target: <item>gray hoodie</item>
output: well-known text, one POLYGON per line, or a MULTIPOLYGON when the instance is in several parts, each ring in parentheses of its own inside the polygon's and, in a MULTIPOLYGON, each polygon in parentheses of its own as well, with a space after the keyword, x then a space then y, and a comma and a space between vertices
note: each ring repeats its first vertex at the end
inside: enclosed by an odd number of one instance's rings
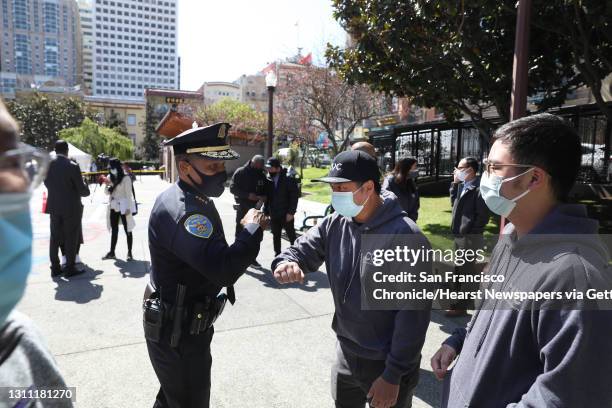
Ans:
MULTIPOLYGON (((590 407, 612 407, 612 313, 608 310, 580 310, 576 307, 546 307, 546 303, 521 307, 502 301, 476 311, 467 328, 458 330, 445 342, 460 353, 454 368, 446 374, 442 407, 565 407, 569 408, 590 407)), ((489 268, 490 274, 503 274, 506 278, 504 285, 531 291, 561 291, 609 286, 610 273, 608 252, 597 235, 598 223, 588 218, 583 205, 559 205, 528 234, 518 239, 511 223, 504 231, 504 235, 493 251, 489 268), (586 234, 577 239, 568 234, 586 234)))
POLYGON ((328 277, 335 304, 335 311, 332 326, 342 347, 358 357, 374 360, 386 360, 386 365, 381 377, 393 384, 398 384, 403 375, 412 375, 418 371, 421 351, 430 319, 430 311, 384 311, 362 310, 361 295, 360 262, 361 258, 360 247, 361 236, 365 234, 417 234, 422 237, 422 243, 429 248, 429 244, 418 228, 402 209, 393 193, 383 193, 383 204, 367 223, 359 224, 348 218, 336 213, 329 216, 297 240, 294 245, 281 253, 272 263, 272 271, 280 263, 286 261, 297 262, 304 272, 315 272, 325 262, 328 277))
POLYGON ((11 400, 9 393, 11 389, 32 392, 48 390, 58 390, 56 396, 62 396, 67 387, 54 359, 48 349, 44 340, 30 319, 17 311, 13 311, 0 329, 0 377, 0 408, 20 407, 37 408, 66 408, 73 407, 73 403, 68 399, 56 399, 52 398, 43 400, 29 399, 30 394, 26 393, 25 397, 19 401, 11 400))

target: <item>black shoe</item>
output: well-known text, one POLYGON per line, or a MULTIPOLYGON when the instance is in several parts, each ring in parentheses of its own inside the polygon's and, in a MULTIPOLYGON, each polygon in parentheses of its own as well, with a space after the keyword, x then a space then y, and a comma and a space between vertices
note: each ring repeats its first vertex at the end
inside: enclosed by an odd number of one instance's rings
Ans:
POLYGON ((132 261, 134 260, 133 256, 131 252, 128 252, 127 259, 127 261, 132 261))
POLYGON ((75 268, 67 268, 64 273, 64 276, 67 278, 73 277, 84 273, 85 271, 84 269, 80 270, 79 270, 75 268))
POLYGON ((255 260, 249 265, 252 267, 257 268, 261 268, 261 264, 255 260))
POLYGON ((52 266, 51 269, 51 277, 54 278, 61 276, 63 273, 61 267, 57 266, 52 266))
POLYGON ((116 259, 115 253, 114 252, 110 252, 106 254, 102 259, 103 260, 116 259))

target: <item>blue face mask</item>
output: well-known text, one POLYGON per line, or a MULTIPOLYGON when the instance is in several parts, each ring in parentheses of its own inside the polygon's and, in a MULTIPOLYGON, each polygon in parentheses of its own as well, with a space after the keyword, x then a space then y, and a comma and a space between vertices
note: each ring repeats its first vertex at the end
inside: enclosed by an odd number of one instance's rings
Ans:
POLYGON ((20 300, 24 292, 31 266, 32 254, 32 229, 29 206, 30 193, 9 193, 0 195, 0 246, 1 250, 0 255, 0 327, 4 324, 9 314, 20 300))
POLYGON ((355 193, 361 189, 361 187, 354 192, 332 192, 332 205, 335 211, 344 216, 349 217, 354 217, 358 215, 363 209, 369 198, 361 205, 356 205, 353 198, 355 193))
POLYGON ((489 209, 494 213, 504 217, 508 217, 515 207, 517 201, 529 193, 529 189, 512 199, 507 199, 501 195, 501 190, 503 183, 516 179, 524 175, 533 170, 531 167, 530 169, 516 176, 504 179, 503 177, 496 175, 492 175, 487 172, 483 172, 480 184, 480 189, 481 195, 489 209))

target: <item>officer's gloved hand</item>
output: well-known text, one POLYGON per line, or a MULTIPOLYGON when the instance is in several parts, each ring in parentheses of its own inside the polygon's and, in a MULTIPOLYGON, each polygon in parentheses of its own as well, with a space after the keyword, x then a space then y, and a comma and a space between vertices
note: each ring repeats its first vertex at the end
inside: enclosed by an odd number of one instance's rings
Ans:
POLYGON ((254 223, 259 224, 262 229, 266 229, 269 224, 269 217, 265 216, 265 215, 262 211, 252 208, 247 213, 241 221, 241 223, 243 226, 250 223, 254 223))

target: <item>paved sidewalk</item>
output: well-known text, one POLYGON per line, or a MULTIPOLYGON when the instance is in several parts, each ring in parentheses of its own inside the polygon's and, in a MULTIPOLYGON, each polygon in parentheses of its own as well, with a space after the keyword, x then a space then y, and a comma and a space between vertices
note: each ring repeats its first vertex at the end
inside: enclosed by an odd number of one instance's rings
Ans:
MULTIPOLYGON (((85 200, 83 261, 88 265, 87 274, 68 280, 51 281, 48 262, 49 218, 40 212, 42 191, 37 191, 32 204, 35 236, 33 269, 25 297, 17 308, 30 316, 41 329, 69 385, 77 388, 77 406, 90 408, 105 407, 151 407, 159 385, 149 362, 142 333, 141 302, 150 264, 147 242, 147 220, 155 197, 169 185, 152 175, 134 183, 140 208, 134 233, 134 262, 124 262, 127 253, 125 235, 120 231, 116 261, 102 261, 101 257, 109 250, 110 236, 106 229, 106 198, 100 188, 85 200)), ((335 339, 331 327, 333 304, 325 272, 312 273, 304 286, 293 285, 281 287, 273 280, 269 271, 249 269, 236 286, 238 302, 232 307, 228 306, 216 326, 213 348, 212 407, 277 407, 304 408, 332 406, 329 377, 334 354, 335 339)), ((421 378, 413 407, 439 406, 440 385, 433 377, 428 366, 429 359, 444 339, 461 321, 449 320, 434 311, 423 355, 421 378)), ((232 206, 233 200, 227 190, 216 202, 228 239, 232 242, 235 215, 232 206)), ((295 224, 300 225, 304 214, 322 214, 326 205, 301 200, 295 224)), ((266 233, 258 260, 266 269, 273 259, 272 234, 266 233)))

